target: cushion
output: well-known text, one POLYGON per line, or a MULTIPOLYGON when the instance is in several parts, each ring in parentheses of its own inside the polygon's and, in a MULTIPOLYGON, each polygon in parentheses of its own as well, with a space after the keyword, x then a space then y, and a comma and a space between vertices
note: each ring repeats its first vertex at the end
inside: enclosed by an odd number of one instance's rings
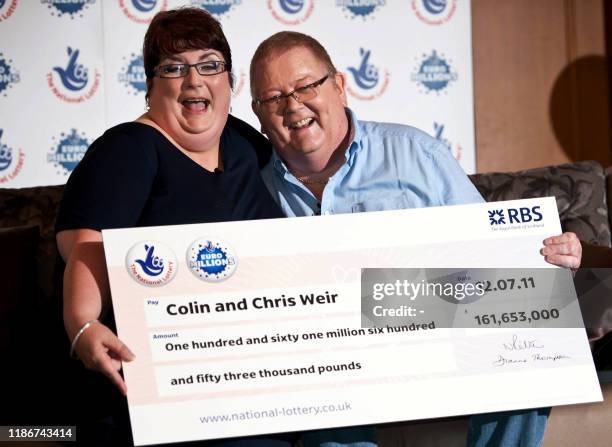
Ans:
POLYGON ((583 241, 610 248, 611 243, 610 224, 605 194, 605 177, 603 169, 600 164, 594 161, 585 161, 567 164, 533 169, 511 173, 496 173, 476 174, 469 177, 486 201, 496 201, 556 196, 563 231, 573 231, 583 241))
POLYGON ((606 180, 606 199, 608 210, 609 224, 612 231, 612 210, 610 209, 612 206, 612 165, 605 170, 606 180))
POLYGON ((31 225, 37 225, 40 230, 40 240, 37 253, 38 267, 38 277, 37 282, 44 298, 49 299, 53 296, 54 289, 57 288, 57 280, 54 286, 54 274, 58 255, 56 246, 54 228, 57 211, 64 189, 63 185, 50 186, 14 189, 0 189, 0 227, 13 227, 31 225))

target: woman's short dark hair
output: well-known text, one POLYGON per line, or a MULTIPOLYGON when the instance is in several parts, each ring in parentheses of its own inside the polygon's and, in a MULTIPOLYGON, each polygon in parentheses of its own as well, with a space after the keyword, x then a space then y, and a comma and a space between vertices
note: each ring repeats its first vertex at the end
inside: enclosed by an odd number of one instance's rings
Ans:
POLYGON ((223 55, 229 75, 230 85, 233 89, 233 83, 231 51, 229 45, 219 22, 206 11, 200 8, 180 8, 172 10, 159 12, 153 18, 144 37, 143 50, 143 59, 148 89, 151 89, 151 81, 155 74, 154 70, 162 59, 185 51, 203 49, 213 49, 218 51, 223 55))

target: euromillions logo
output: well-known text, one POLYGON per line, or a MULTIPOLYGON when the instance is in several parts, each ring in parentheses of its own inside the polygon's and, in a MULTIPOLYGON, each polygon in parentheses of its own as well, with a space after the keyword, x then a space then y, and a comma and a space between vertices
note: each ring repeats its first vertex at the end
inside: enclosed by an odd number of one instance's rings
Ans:
POLYGON ((13 61, 9 59, 6 59, 2 53, 0 53, 0 94, 6 97, 8 89, 12 87, 16 83, 20 82, 20 77, 18 73, 13 66, 13 61))
POLYGON ((0 22, 1 22, 9 18, 14 12, 18 4, 18 0, 0 0, 0 22))
POLYGON ((365 20, 367 18, 373 18, 376 11, 386 5, 386 0, 336 0, 336 6, 343 8, 344 11, 348 12, 349 17, 353 19, 360 17, 365 20))
POLYGON ((346 67, 350 74, 349 81, 346 88, 349 94, 358 99, 363 100, 372 100, 377 98, 384 94, 388 86, 390 77, 389 72, 385 69, 381 78, 380 69, 370 62, 371 50, 366 50, 360 47, 360 61, 355 67, 346 67))
POLYGON ((89 142, 85 137, 84 133, 78 133, 76 129, 71 129, 70 133, 66 134, 61 132, 59 141, 54 141, 51 151, 47 156, 47 161, 54 164, 56 168, 61 169, 57 174, 64 175, 70 174, 82 159, 89 146, 89 142))
POLYGON ((429 25, 442 25, 450 21, 456 12, 457 4, 457 0, 412 0, 412 9, 415 14, 420 20, 429 25))
POLYGON ((97 1, 95 0, 40 0, 41 4, 45 5, 46 4, 51 11, 51 15, 58 16, 69 15, 73 20, 75 16, 83 17, 83 11, 97 1))
POLYGON ((191 5, 204 9, 210 13, 218 18, 229 12, 233 7, 242 3, 242 0, 191 0, 191 5))
POLYGON ((3 130, 0 128, 0 185, 14 179, 19 174, 23 167, 25 155, 21 149, 20 149, 15 153, 11 147, 2 142, 3 130))
POLYGON ((237 263, 233 250, 225 243, 219 240, 208 238, 203 238, 193 242, 187 253, 187 264, 192 273, 202 280, 210 282, 219 282, 227 279, 236 271, 237 263))
POLYGON ((426 93, 433 92, 438 94, 444 90, 450 83, 456 81, 458 77, 457 73, 452 70, 449 62, 434 50, 430 55, 424 54, 423 59, 416 72, 412 74, 411 79, 424 87, 426 93))
POLYGON ((154 15, 161 11, 167 10, 168 2, 167 0, 119 0, 119 7, 126 17, 134 22, 141 24, 146 24, 150 23, 154 15))
POLYGON ((129 93, 136 95, 145 93, 147 89, 146 77, 144 69, 143 56, 132 53, 126 62, 126 64, 118 76, 118 79, 120 83, 124 84, 129 93))
POLYGON ((128 252, 126 258, 126 267, 130 275, 138 282, 146 286, 157 287, 168 283, 175 277, 177 270, 177 262, 176 257, 171 249, 163 243, 156 241, 142 241, 133 246, 128 252))
POLYGON ((67 47, 67 61, 65 65, 53 67, 53 71, 47 74, 47 82, 50 89, 55 96, 61 100, 70 103, 81 103, 91 98, 98 90, 100 83, 100 74, 96 68, 90 77, 89 69, 79 62, 80 50, 67 47))
POLYGON ((462 153, 463 149, 458 143, 454 145, 445 137, 444 133, 445 129, 445 125, 441 123, 434 122, 434 134, 435 138, 447 147, 457 161, 460 161, 462 157, 462 153))
POLYGON ((312 14, 314 7, 314 0, 268 0, 268 8, 273 17, 282 24, 292 26, 301 24, 308 20, 312 14))

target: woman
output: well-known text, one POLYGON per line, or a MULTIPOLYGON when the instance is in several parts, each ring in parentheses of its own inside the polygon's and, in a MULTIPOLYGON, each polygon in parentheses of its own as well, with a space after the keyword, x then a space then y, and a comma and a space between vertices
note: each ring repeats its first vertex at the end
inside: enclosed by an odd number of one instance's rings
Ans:
POLYGON ((270 150, 266 139, 245 123, 228 115, 233 81, 230 49, 219 23, 206 12, 195 7, 157 13, 144 37, 143 56, 148 89, 147 96, 148 111, 134 122, 122 124, 110 129, 94 142, 68 181, 56 224, 58 248, 67 264, 64 277, 64 324, 74 352, 87 368, 101 372, 107 376, 125 396, 127 388, 119 372, 122 361, 130 361, 135 357, 109 327, 99 321, 110 306, 110 297, 100 230, 110 228, 181 224, 281 217, 281 213, 267 191, 259 175, 257 157, 265 159, 270 150))

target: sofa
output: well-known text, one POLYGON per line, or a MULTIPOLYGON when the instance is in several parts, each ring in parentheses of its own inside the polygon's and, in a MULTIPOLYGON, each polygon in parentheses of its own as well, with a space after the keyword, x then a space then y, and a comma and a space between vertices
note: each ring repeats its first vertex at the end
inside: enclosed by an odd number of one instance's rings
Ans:
MULTIPOLYGON (((0 356, 10 360, 0 373, 0 381, 6 388, 3 401, 10 404, 0 405, 0 425, 27 424, 61 424, 96 427, 110 405, 108 383, 103 377, 83 369, 80 364, 68 359, 69 343, 63 331, 61 312, 61 263, 55 244, 53 227, 63 185, 16 189, 0 189, 0 263, 3 279, 3 292, 0 299, 0 356), (84 395, 81 390, 83 386, 96 391, 84 395)), ((556 197, 563 230, 575 232, 583 243, 583 267, 612 267, 611 229, 612 221, 612 166, 605 171, 597 162, 583 161, 567 164, 510 173, 475 174, 469 177, 485 199, 491 201, 550 196, 556 197)), ((544 445, 574 445, 574 439, 589 439, 589 445, 610 445, 612 437, 612 389, 609 383, 604 383, 604 393, 608 397, 603 404, 563 407, 553 409, 544 445), (581 437, 580 428, 586 427, 602 434, 607 443, 598 444, 597 440, 581 437)), ((468 420, 464 418, 388 425, 380 429, 380 444, 386 446, 429 445, 462 445, 468 420)), ((612 370, 612 339, 603 331, 592 336, 592 347, 597 366, 604 378, 607 370, 612 370)), ((107 435, 101 432, 100 439, 107 435)))

